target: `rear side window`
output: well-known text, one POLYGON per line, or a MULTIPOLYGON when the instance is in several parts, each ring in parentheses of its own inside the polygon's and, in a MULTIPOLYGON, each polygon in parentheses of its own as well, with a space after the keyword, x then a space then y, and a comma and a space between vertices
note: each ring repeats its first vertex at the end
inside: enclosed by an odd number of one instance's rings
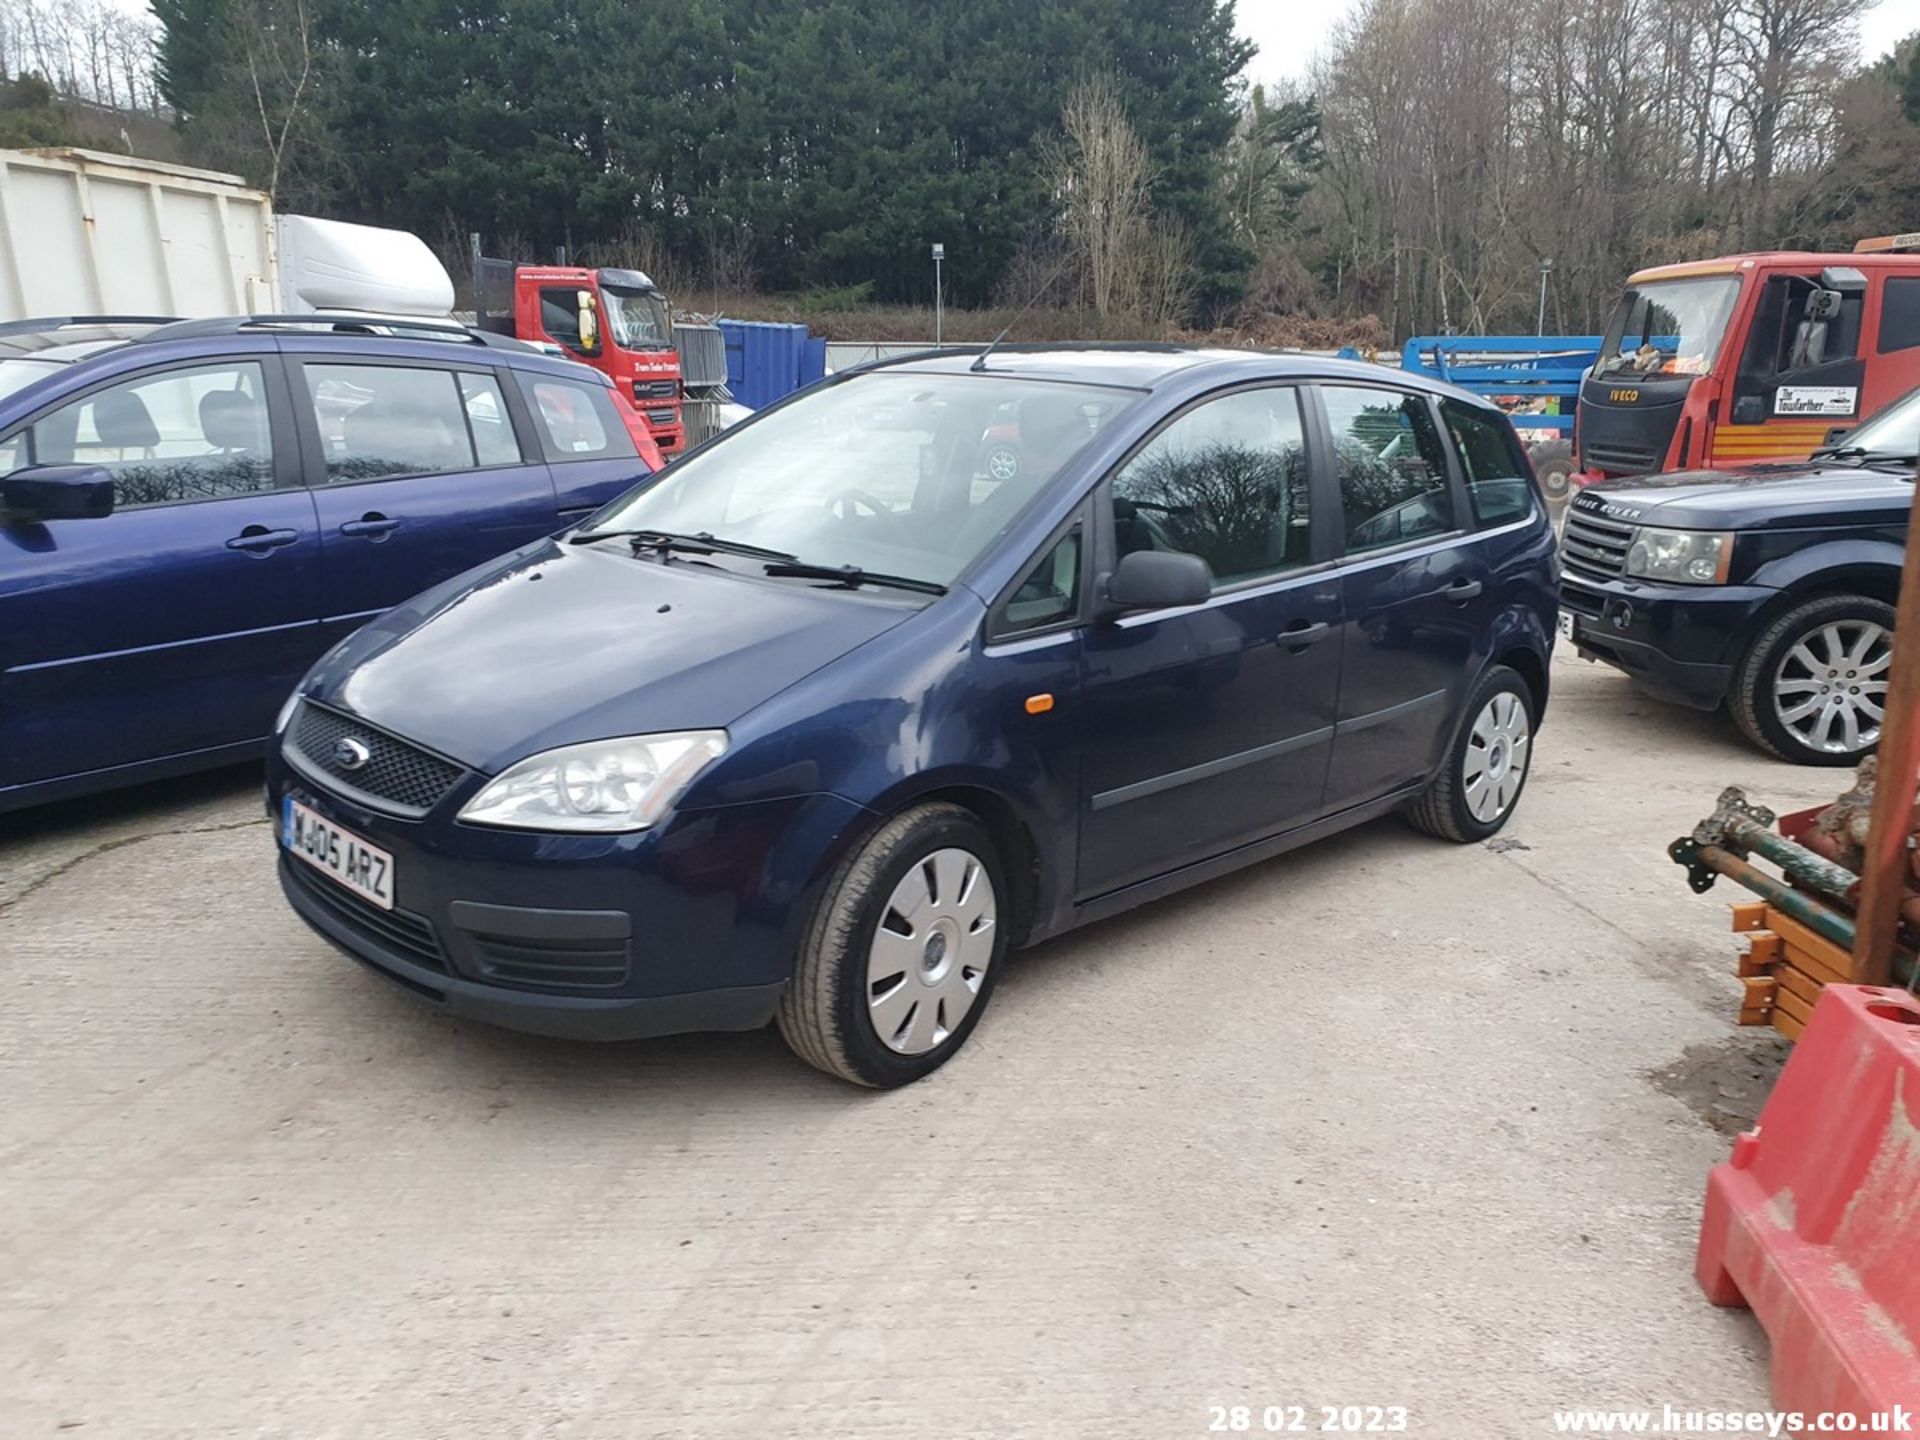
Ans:
POLYGON ((1335 463, 1342 499, 1348 554, 1389 547, 1454 529, 1444 453, 1427 401, 1419 395, 1373 387, 1321 386, 1334 443, 1335 463))
POLYGON ((358 366, 308 363, 302 368, 322 444, 328 482, 337 483, 471 469, 477 465, 458 376, 453 371, 392 366, 358 366))
POLYGON ((1886 280, 1879 333, 1878 351, 1883 354, 1898 350, 1920 346, 1920 278, 1895 278, 1886 280))
POLYGON ((1446 429, 1460 458, 1475 519, 1482 528, 1526 519, 1533 511, 1535 489, 1530 467, 1509 424, 1501 418, 1447 399, 1441 406, 1446 429))
POLYGON ((522 458, 511 420, 497 381, 491 374, 462 373, 458 379, 467 421, 479 464, 485 466, 519 464, 522 458))
POLYGON ((574 382, 544 376, 520 376, 548 461, 554 463, 613 458, 637 458, 638 452, 606 385, 589 382, 574 382))
POLYGON ((116 507, 125 509, 228 497, 272 489, 275 482, 270 425, 261 365, 245 363, 190 368, 142 377, 102 389, 54 410, 0 447, 0 461, 10 469, 28 465, 84 464, 102 467, 113 477, 116 507))

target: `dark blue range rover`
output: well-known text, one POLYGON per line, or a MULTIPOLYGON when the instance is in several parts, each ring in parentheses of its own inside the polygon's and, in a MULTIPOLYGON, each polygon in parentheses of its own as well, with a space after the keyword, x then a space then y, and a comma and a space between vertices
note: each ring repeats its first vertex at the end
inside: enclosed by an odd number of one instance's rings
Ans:
POLYGON ((856 1082, 898 1086, 945 1062, 978 1022, 1008 951, 1392 810, 1456 842, 1492 836, 1517 805, 1547 693, 1555 604, 1555 544, 1522 449, 1501 413, 1467 394, 1362 365, 1224 351, 1075 348, 916 357, 843 376, 757 416, 561 536, 526 546, 390 611, 322 659, 285 712, 270 775, 286 896, 313 928, 415 997, 451 1012, 537 1032, 602 1039, 777 1024, 804 1059, 856 1082), (1010 475, 982 462, 1010 425, 1076 440, 1028 446, 1010 475))

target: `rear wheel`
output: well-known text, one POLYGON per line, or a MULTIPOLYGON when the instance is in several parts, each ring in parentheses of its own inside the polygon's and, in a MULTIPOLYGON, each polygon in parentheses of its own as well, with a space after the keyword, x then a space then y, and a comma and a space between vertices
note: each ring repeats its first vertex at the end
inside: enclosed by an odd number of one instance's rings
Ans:
POLYGON ((798 1055, 818 1068, 859 1084, 886 1089, 910 1083, 943 1065, 965 1043, 987 1005, 1006 947, 1000 907, 1007 892, 997 854, 984 827, 970 812, 949 803, 916 806, 887 822, 840 866, 823 895, 776 1019, 783 1036, 798 1055))
POLYGON ((1476 686, 1464 711, 1466 718, 1454 740, 1445 765, 1405 813, 1416 829, 1459 843, 1472 843, 1487 839, 1501 830, 1515 809, 1529 773, 1534 722, 1534 701, 1529 687, 1518 673, 1504 666, 1494 666, 1476 686))
POLYGON ((1741 730, 1759 746, 1780 758, 1803 765, 1854 765, 1879 743, 1892 658, 1893 608, 1884 602, 1860 595, 1827 595, 1805 601, 1782 614, 1757 637, 1736 668, 1728 709, 1741 730))

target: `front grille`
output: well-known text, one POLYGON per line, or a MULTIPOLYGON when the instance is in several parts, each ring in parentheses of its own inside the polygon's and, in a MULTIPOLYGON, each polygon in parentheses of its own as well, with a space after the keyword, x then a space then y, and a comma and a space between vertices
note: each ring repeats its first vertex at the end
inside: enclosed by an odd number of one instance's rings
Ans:
POLYGON ((292 884, 340 923, 362 937, 416 965, 444 973, 447 967, 433 925, 423 917, 401 910, 383 910, 297 860, 283 856, 281 863, 292 884))
POLYGON ((656 381, 635 381, 633 387, 636 400, 659 399, 671 399, 676 396, 679 388, 677 381, 669 379, 656 381))
POLYGON ((1604 579, 1616 578, 1624 573, 1627 553, 1635 532, 1635 526, 1601 517, 1576 505, 1569 510, 1561 543, 1563 563, 1567 569, 1581 575, 1604 579))
POLYGON ((287 753, 298 765, 328 778, 344 791, 374 807, 416 816, 428 812, 465 774, 463 767, 360 721, 305 700, 288 732, 287 753), (369 752, 365 763, 350 769, 335 750, 344 741, 356 741, 369 752))
POLYGON ((676 420, 675 410, 669 409, 654 409, 646 412, 646 419, 650 424, 658 426, 672 426, 676 420))
POLYGON ((1611 476, 1630 476, 1650 473, 1657 469, 1660 457, 1650 448, 1614 444, 1592 443, 1582 440, 1581 457, 1586 464, 1611 476))

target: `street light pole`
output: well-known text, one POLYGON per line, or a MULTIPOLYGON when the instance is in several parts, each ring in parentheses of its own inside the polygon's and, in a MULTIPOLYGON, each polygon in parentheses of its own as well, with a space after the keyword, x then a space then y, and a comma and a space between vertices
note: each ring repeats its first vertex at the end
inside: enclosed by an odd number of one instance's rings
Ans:
POLYGON ((942 264, 945 253, 944 243, 932 243, 931 252, 935 273, 936 298, 935 311, 935 331, 934 342, 937 349, 942 344, 943 320, 942 264))
POLYGON ((1540 292, 1536 336, 1544 336, 1544 322, 1549 278, 1555 262, 1551 259, 1543 257, 1540 263, 1540 292))

